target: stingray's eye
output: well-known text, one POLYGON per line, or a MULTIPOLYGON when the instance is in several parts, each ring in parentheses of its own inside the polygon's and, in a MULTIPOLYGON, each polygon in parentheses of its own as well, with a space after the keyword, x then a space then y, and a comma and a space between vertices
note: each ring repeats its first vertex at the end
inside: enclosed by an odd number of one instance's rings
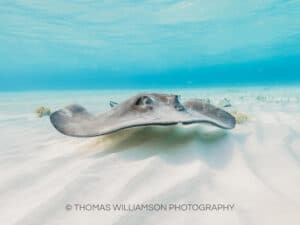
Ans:
POLYGON ((147 104, 148 105, 152 104, 153 100, 152 102, 152 99, 146 96, 143 98, 143 104, 147 104))
POLYGON ((150 105, 154 102, 153 101, 150 97, 146 96, 143 96, 137 99, 139 100, 136 101, 136 105, 150 105))

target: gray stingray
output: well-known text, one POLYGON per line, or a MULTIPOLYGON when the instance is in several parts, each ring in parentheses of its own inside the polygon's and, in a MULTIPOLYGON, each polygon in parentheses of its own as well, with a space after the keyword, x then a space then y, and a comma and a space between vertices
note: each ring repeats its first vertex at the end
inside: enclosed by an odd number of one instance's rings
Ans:
POLYGON ((225 129, 230 129, 234 128, 236 123, 235 119, 231 114, 204 101, 199 99, 191 99, 181 103, 178 95, 173 95, 153 93, 143 93, 134 96, 119 104, 114 102, 110 102, 111 110, 96 116, 89 113, 86 109, 79 105, 70 105, 65 108, 52 113, 50 117, 51 122, 57 130, 66 135, 77 137, 90 137, 103 135, 115 132, 123 129, 142 126, 161 125, 165 125, 207 123, 225 129))

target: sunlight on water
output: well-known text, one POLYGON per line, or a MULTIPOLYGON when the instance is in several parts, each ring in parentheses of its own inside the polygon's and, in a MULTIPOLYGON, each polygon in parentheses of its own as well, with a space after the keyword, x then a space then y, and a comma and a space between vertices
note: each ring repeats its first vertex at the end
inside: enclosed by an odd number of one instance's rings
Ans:
POLYGON ((160 83, 166 86, 184 84, 188 86, 210 83, 233 83, 237 80, 263 81, 297 79, 295 73, 299 72, 300 34, 300 21, 299 16, 300 2, 296 0, 285 1, 281 0, 225 1, 192 0, 180 1, 175 0, 135 1, 59 1, 13 0, 0 3, 0 38, 1 42, 0 65, 1 89, 30 87, 44 89, 55 87, 62 89, 66 87, 80 88, 111 86, 116 84, 128 86, 154 86, 160 83), (178 81, 171 80, 174 73, 178 81), (152 80, 152 76, 159 76, 159 79, 152 80), (14 77, 19 77, 19 82, 15 82, 14 77))

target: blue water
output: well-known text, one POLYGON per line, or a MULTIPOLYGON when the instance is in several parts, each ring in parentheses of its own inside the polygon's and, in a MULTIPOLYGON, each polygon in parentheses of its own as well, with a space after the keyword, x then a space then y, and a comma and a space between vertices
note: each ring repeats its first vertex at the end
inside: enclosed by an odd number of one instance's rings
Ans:
POLYGON ((185 1, 160 0, 150 1, 100 1, 92 0, 88 1, 74 0, 46 1, 28 0, 18 1, 0 1, 0 91, 13 90, 57 89, 149 88, 174 87, 229 86, 244 85, 291 84, 300 83, 300 0, 260 0, 238 1, 234 0, 222 1, 197 0, 185 1))

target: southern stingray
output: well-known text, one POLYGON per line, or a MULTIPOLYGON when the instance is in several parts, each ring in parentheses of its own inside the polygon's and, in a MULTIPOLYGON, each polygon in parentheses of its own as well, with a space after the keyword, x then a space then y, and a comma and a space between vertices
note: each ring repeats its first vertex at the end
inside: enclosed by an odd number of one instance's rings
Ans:
POLYGON ((60 132, 68 136, 81 137, 90 137, 103 135, 112 133, 123 129, 142 126, 167 125, 184 124, 182 125, 201 123, 207 123, 225 129, 231 129, 235 127, 235 118, 229 113, 220 108, 214 106, 206 101, 198 99, 191 99, 181 103, 178 95, 173 95, 153 93, 142 93, 132 97, 125 101, 119 104, 115 102, 110 101, 111 110, 95 116, 90 113, 83 107, 79 105, 70 105, 63 109, 53 112, 50 116, 51 124, 60 132))

